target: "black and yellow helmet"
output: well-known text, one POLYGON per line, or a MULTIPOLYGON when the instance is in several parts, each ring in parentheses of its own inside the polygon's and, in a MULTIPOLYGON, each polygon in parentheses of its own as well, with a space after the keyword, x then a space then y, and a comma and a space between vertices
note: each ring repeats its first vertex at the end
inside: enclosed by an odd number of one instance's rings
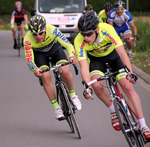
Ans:
POLYGON ((28 27, 29 25, 29 30, 34 33, 36 33, 40 32, 45 29, 46 23, 46 21, 44 17, 40 15, 36 15, 32 17, 29 22, 28 27))

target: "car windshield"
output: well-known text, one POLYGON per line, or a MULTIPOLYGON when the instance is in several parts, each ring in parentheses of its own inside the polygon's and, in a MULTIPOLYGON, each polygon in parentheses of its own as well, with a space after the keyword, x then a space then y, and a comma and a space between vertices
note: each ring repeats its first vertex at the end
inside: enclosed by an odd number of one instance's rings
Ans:
POLYGON ((64 12, 69 13, 83 12, 84 8, 84 0, 39 0, 39 12, 44 13, 63 13, 61 12, 66 13, 64 12))

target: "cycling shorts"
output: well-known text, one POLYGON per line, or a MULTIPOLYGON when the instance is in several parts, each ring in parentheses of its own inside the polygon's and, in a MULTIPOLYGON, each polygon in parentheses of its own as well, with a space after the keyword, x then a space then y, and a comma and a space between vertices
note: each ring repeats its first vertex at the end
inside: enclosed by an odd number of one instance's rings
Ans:
MULTIPOLYGON (((117 53, 115 49, 113 52, 112 52, 108 55, 104 57, 95 57, 88 54, 89 61, 89 65, 90 75, 91 76, 95 74, 101 74, 99 75, 104 76, 104 73, 108 72, 107 71, 107 67, 106 63, 108 63, 109 67, 110 67, 112 72, 118 71, 120 69, 124 67, 124 65, 121 60, 119 55, 117 53)), ((118 75, 117 78, 119 81, 122 78, 126 77, 126 73, 122 73, 118 75)))
POLYGON ((35 64, 42 69, 49 68, 50 66, 50 62, 54 65, 58 64, 59 62, 59 64, 63 62, 66 62, 68 60, 66 55, 64 51, 63 50, 62 46, 57 42, 58 43, 55 43, 51 49, 47 52, 42 52, 33 50, 34 54, 34 56, 35 64))
POLYGON ((120 36, 120 32, 121 34, 122 32, 124 37, 126 34, 132 34, 132 32, 131 31, 128 23, 124 23, 122 26, 118 26, 115 24, 114 23, 114 27, 118 35, 120 36))

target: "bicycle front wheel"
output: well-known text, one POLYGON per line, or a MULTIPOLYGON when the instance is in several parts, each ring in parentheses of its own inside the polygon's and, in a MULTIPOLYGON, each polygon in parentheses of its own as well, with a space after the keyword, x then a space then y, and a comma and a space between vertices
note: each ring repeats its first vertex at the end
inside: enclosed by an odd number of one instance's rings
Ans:
POLYGON ((114 105, 116 112, 121 128, 122 131, 126 139, 126 142, 127 140, 129 146, 131 147, 138 146, 136 147, 141 147, 138 141, 137 136, 135 132, 135 129, 130 120, 130 118, 127 113, 127 112, 124 107, 124 106, 121 101, 116 98, 114 100, 114 105))
POLYGON ((59 89, 59 100, 58 100, 64 113, 65 118, 68 123, 72 133, 76 132, 78 136, 79 139, 81 139, 81 137, 78 126, 77 125, 75 118, 75 114, 74 116, 75 112, 74 107, 71 100, 68 90, 65 84, 63 83, 61 83, 59 89))

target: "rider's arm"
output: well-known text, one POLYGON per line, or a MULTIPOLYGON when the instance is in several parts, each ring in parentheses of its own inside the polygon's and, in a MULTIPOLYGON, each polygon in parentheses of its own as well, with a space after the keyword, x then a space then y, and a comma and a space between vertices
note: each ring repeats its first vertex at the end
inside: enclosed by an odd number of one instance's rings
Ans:
POLYGON ((134 34, 135 37, 137 34, 137 29, 134 22, 130 22, 132 23, 129 23, 133 30, 134 34))
POLYGON ((79 61, 80 69, 82 80, 84 80, 87 84, 90 80, 90 76, 88 64, 87 59, 84 59, 79 61))
POLYGON ((129 11, 125 11, 126 15, 128 15, 128 22, 131 27, 132 27, 134 34, 135 37, 137 34, 137 28, 136 27, 133 19, 132 16, 129 11))
POLYGON ((28 17, 29 16, 25 15, 24 14, 25 24, 28 25, 28 17))
POLYGON ((101 10, 98 15, 100 23, 101 22, 103 22, 103 18, 102 20, 103 16, 104 14, 105 16, 105 10, 101 10))
POLYGON ((123 45, 122 45, 118 47, 117 46, 116 50, 120 57, 124 65, 126 65, 129 69, 132 74, 133 72, 130 60, 127 54, 126 53, 123 45))
POLYGON ((29 32, 25 35, 24 40, 24 48, 25 56, 28 68, 32 71, 34 72, 36 68, 37 69, 38 68, 34 62, 34 55, 31 43, 29 40, 31 40, 30 35, 31 37, 30 32, 29 32))
POLYGON ((14 25, 15 17, 14 13, 16 12, 14 11, 13 10, 11 17, 11 25, 14 25))

